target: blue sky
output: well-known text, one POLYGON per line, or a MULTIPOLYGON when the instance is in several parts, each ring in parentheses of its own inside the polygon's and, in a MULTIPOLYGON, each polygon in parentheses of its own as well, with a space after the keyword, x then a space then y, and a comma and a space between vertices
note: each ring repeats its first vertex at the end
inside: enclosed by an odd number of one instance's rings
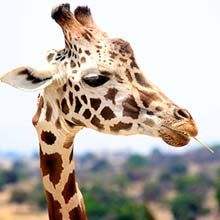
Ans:
MULTIPOLYGON (((149 79, 165 92, 173 101, 187 109, 191 112, 199 127, 199 136, 204 142, 213 143, 220 141, 219 135, 220 113, 219 89, 220 59, 220 0, 187 0, 183 1, 171 0, 154 0, 119 1, 113 0, 109 1, 87 0, 89 1, 70 1, 72 9, 79 5, 88 5, 91 9, 96 23, 112 37, 120 37, 130 42, 134 50, 138 64, 149 79)), ((51 8, 61 1, 46 0, 22 0, 16 1, 8 0, 1 4, 0 24, 1 30, 1 38, 0 42, 1 56, 0 75, 15 67, 23 65, 42 66, 45 62, 44 58, 47 50, 54 48, 59 49, 63 47, 64 43, 61 29, 50 17, 51 8)), ((31 119, 36 110, 36 101, 37 93, 23 93, 0 83, 0 150, 15 150, 26 152, 37 150, 38 142, 36 133, 31 123, 31 119)), ((182 150, 172 148, 163 143, 160 139, 145 136, 125 137, 116 137, 100 134, 91 130, 85 129, 77 136, 75 144, 75 151, 79 153, 89 150, 95 152, 100 151, 132 151, 147 152, 151 150, 153 146, 158 146, 167 151, 174 152, 181 152, 182 150)), ((193 140, 187 149, 196 144, 193 140)))

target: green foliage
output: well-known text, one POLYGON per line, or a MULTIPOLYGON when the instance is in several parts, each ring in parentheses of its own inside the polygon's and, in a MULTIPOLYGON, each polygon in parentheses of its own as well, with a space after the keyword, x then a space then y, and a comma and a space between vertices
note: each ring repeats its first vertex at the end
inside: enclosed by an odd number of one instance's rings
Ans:
POLYGON ((200 200, 196 199, 197 198, 192 195, 188 194, 179 194, 171 203, 171 210, 175 220, 196 220, 196 216, 200 213, 201 209, 201 207, 200 200))
POLYGON ((41 209, 46 209, 47 207, 47 203, 45 193, 43 187, 43 185, 41 181, 39 181, 33 188, 31 192, 29 194, 29 203, 41 209))
POLYGON ((172 163, 170 164, 167 171, 170 173, 172 173, 174 175, 183 175, 187 173, 187 166, 183 163, 178 161, 174 163, 172 163))
POLYGON ((220 213, 220 179, 216 182, 215 187, 215 197, 217 204, 218 210, 220 213))
POLYGON ((25 173, 18 169, 11 169, 9 170, 0 170, 0 189, 1 191, 4 186, 4 185, 9 184, 13 184, 19 181, 23 180, 27 178, 27 175, 25 173))
POLYGON ((106 220, 153 220, 152 215, 149 210, 147 214, 146 214, 144 206, 136 203, 126 196, 117 192, 118 191, 108 190, 106 189, 100 185, 99 186, 95 185, 97 186, 93 186, 90 188, 85 188, 83 189, 83 193, 87 211, 88 217, 89 215, 90 220, 95 220, 99 219, 106 220))
POLYGON ((23 187, 20 187, 18 186, 12 189, 10 197, 9 202, 22 203, 28 203, 32 205, 41 209, 43 209, 47 208, 47 204, 45 195, 41 181, 36 183, 31 187, 31 189, 23 187))
POLYGON ((176 189, 181 193, 190 193, 201 198, 205 197, 207 191, 210 184, 205 178, 203 178, 196 176, 181 176, 177 178, 175 182, 176 186, 176 189))
POLYGON ((133 154, 129 156, 125 164, 127 167, 132 168, 139 168, 147 165, 147 159, 144 157, 138 154, 133 154))

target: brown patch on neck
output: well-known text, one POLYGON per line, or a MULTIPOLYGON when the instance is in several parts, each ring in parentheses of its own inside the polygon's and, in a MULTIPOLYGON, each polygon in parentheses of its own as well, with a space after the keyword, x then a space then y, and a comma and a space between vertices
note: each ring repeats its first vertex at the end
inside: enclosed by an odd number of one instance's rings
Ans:
POLYGON ((62 219, 62 215, 60 211, 61 207, 60 203, 58 201, 54 200, 53 195, 47 191, 45 191, 47 200, 48 208, 49 219, 52 220, 60 220, 62 219))
POLYGON ((46 131, 42 131, 41 134, 41 140, 45 142, 45 143, 49 145, 53 145, 54 144, 56 140, 56 137, 52 132, 48 131, 50 132, 46 131))
POLYGON ((54 186, 58 183, 59 183, 62 171, 63 170, 62 165, 62 160, 61 155, 57 153, 51 154, 43 154, 43 153, 40 148, 40 166, 42 174, 42 176, 50 175, 49 176, 49 178, 51 182, 52 182, 54 186))
POLYGON ((64 198, 66 205, 69 201, 74 195, 77 191, 76 188, 76 184, 75 171, 72 171, 74 172, 69 175, 67 183, 66 183, 62 192, 62 194, 64 198))
POLYGON ((87 216, 84 209, 83 211, 82 209, 78 204, 78 206, 72 209, 69 213, 70 220, 87 220, 87 216))
POLYGON ((37 111, 33 117, 32 120, 33 125, 36 126, 39 120, 41 113, 42 107, 43 109, 44 102, 42 96, 39 97, 39 98, 37 111))

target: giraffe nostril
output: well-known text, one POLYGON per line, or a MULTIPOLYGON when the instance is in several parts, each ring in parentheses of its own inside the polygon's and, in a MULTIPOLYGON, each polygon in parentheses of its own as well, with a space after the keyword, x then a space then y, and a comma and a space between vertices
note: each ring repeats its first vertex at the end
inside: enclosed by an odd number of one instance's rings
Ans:
POLYGON ((176 119, 192 119, 191 115, 190 114, 187 110, 179 108, 178 108, 174 110, 174 115, 176 119))

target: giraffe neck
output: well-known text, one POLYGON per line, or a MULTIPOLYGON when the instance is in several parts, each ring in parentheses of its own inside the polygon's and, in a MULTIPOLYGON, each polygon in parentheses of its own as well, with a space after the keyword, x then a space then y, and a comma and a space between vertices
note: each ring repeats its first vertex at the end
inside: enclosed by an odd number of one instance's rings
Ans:
POLYGON ((49 220, 86 220, 87 218, 83 198, 78 185, 75 174, 75 163, 73 153, 73 141, 76 134, 81 128, 72 124, 66 122, 62 117, 56 118, 57 112, 58 111, 53 102, 46 100, 41 96, 39 98, 38 109, 33 119, 33 123, 37 131, 40 144, 40 167, 43 184, 47 199, 49 216, 49 220))

